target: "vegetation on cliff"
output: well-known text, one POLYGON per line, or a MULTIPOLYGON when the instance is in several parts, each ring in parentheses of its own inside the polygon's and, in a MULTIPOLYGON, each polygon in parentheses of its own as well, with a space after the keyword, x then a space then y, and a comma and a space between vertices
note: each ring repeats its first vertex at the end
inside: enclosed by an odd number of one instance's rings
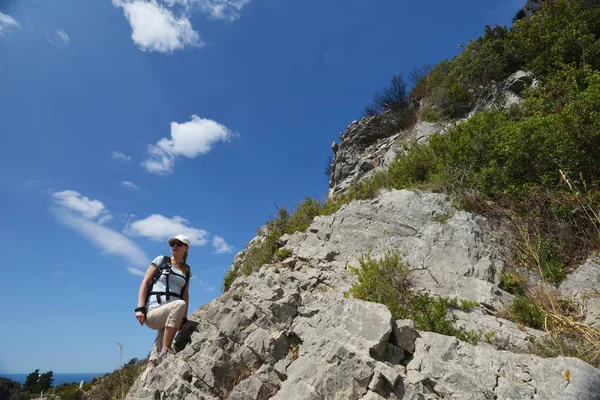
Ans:
MULTIPOLYGON (((519 296, 503 315, 525 325, 549 331, 545 343, 537 343, 537 351, 545 355, 568 355, 580 357, 596 366, 600 365, 600 331, 579 324, 580 316, 551 290, 600 246, 600 219, 598 215, 600 195, 600 16, 600 6, 592 2, 558 0, 546 3, 533 18, 516 20, 511 28, 487 27, 483 36, 471 42, 454 59, 442 61, 417 80, 409 95, 405 96, 406 86, 394 79, 391 87, 401 91, 394 105, 404 124, 412 119, 405 116, 412 104, 406 98, 424 102, 425 106, 420 110, 420 119, 451 121, 462 116, 482 98, 497 90, 500 83, 519 69, 531 72, 538 83, 524 92, 522 102, 509 108, 481 112, 450 128, 445 134, 434 134, 425 142, 408 143, 387 170, 378 172, 354 185, 343 195, 321 202, 308 198, 290 215, 284 208, 267 225, 267 239, 249 244, 242 263, 228 272, 223 285, 226 291, 237 276, 249 273, 274 259, 278 247, 277 240, 282 234, 306 229, 315 216, 333 213, 342 205, 356 199, 371 199, 383 188, 394 189, 417 188, 446 193, 454 199, 457 207, 510 221, 515 252, 511 268, 502 272, 501 287, 519 296), (542 282, 542 288, 531 285, 517 271, 523 267, 537 271, 542 282)), ((381 106, 391 104, 378 96, 367 111, 374 115, 381 106)), ((393 93, 382 91, 391 98, 393 93)))

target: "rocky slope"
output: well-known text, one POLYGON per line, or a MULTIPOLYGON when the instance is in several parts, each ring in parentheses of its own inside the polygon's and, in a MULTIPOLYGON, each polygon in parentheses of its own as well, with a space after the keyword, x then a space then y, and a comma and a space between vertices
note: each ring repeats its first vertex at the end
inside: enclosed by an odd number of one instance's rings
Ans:
MULTIPOLYGON (((350 203, 331 216, 317 217, 308 230, 281 238, 281 245, 291 251, 291 256, 282 262, 265 265, 256 273, 236 280, 229 291, 190 315, 197 324, 191 333, 190 343, 175 356, 168 356, 145 381, 137 380, 127 399, 446 399, 600 399, 600 370, 574 358, 545 359, 528 354, 500 350, 483 340, 476 346, 446 336, 416 330, 410 320, 394 321, 384 305, 343 297, 355 278, 346 267, 358 265, 357 256, 371 249, 374 258, 393 248, 402 250, 411 265, 415 289, 439 295, 478 301, 479 306, 471 312, 456 312, 457 325, 476 327, 481 334, 495 332, 494 339, 513 350, 524 349, 530 337, 539 337, 542 333, 495 317, 494 312, 513 297, 498 288, 498 275, 505 257, 501 229, 480 216, 454 209, 443 195, 402 190, 383 193, 374 200, 350 203)), ((590 261, 588 274, 598 274, 598 264, 590 261)))

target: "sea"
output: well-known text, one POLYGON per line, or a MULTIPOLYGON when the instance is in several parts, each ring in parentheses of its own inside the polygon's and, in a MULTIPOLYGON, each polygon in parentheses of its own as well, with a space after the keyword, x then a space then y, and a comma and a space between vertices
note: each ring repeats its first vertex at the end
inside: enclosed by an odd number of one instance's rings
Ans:
MULTIPOLYGON (((65 383, 72 383, 74 382, 78 384, 82 381, 87 382, 92 381, 93 378, 97 378, 101 377, 107 373, 53 373, 53 386, 58 385, 65 383)), ((7 378, 20 383, 24 385, 28 373, 0 373, 0 377, 7 378)))

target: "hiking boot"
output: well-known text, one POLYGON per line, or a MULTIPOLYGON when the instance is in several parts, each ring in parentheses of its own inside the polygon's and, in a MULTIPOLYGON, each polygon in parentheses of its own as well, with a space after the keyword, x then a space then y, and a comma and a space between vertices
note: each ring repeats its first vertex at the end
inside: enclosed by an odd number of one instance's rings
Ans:
POLYGON ((162 362, 163 358, 170 354, 175 355, 176 353, 176 351, 174 349, 170 348, 166 348, 162 350, 159 355, 159 362, 162 362))

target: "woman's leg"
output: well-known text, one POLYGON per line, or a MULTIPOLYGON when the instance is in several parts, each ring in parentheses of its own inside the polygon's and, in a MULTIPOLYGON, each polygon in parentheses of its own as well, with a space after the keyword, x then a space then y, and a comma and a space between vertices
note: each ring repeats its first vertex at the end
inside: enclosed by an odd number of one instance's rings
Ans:
POLYGON ((156 348, 159 354, 163 349, 170 348, 175 335, 183 320, 186 304, 183 300, 177 300, 150 310, 147 314, 146 325, 153 329, 159 330, 155 342, 154 348, 156 348), (161 334, 160 330, 164 331, 161 334), (160 338, 163 341, 159 342, 160 338))
POLYGON ((149 361, 154 363, 157 364, 159 359, 159 355, 163 347, 163 339, 165 331, 164 327, 163 329, 158 329, 157 333, 152 350, 149 357, 149 361))
POLYGON ((165 324, 165 332, 163 337, 162 348, 171 348, 172 343, 176 333, 180 327, 183 320, 186 304, 183 300, 178 300, 168 304, 170 307, 169 314, 167 320, 165 324))

